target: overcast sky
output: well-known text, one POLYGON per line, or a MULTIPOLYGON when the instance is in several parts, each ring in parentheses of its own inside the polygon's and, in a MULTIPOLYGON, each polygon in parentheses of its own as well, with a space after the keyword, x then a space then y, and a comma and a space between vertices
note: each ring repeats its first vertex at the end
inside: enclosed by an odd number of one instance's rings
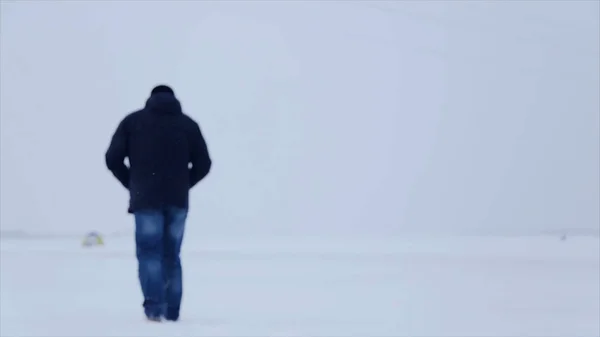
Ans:
POLYGON ((423 2, 245 1, 217 2, 191 1, 2 1, 0 24, 1 229, 55 232, 131 230, 133 218, 126 214, 128 194, 104 167, 104 153, 119 119, 142 105, 154 84, 172 84, 186 112, 202 125, 214 162, 212 174, 192 192, 189 232, 199 235, 267 234, 314 235, 405 235, 409 233, 527 233, 566 228, 597 230, 600 225, 599 1, 431 1, 423 2))

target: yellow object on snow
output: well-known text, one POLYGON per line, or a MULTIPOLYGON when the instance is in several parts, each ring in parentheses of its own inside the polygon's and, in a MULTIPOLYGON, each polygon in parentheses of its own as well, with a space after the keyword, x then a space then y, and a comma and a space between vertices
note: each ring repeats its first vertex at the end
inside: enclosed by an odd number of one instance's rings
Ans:
POLYGON ((102 246, 104 245, 104 241, 102 237, 99 233, 95 232, 92 232, 87 234, 83 240, 82 245, 82 246, 87 247, 98 246, 102 246))

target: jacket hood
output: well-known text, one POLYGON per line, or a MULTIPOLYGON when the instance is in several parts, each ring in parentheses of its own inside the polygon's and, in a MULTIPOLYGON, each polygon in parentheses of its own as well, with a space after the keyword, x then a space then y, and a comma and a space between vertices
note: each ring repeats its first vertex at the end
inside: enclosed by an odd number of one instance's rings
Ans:
POLYGON ((159 113, 172 114, 182 114, 182 109, 181 104, 174 94, 166 92, 161 92, 157 93, 154 93, 147 99, 145 108, 150 111, 159 113))

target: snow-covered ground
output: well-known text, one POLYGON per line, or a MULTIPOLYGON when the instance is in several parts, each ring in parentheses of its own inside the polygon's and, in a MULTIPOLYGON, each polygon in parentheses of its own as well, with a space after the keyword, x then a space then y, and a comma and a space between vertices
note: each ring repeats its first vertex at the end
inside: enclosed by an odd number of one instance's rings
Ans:
POLYGON ((186 238, 183 257, 185 280, 184 306, 180 323, 150 324, 143 319, 132 238, 107 238, 106 246, 92 249, 82 249, 76 239, 1 239, 0 302, 0 336, 121 336, 237 336, 412 336, 600 336, 600 248, 598 238, 571 238, 561 242, 558 237, 501 238, 497 237, 444 238, 330 239, 325 238, 201 239, 186 238))

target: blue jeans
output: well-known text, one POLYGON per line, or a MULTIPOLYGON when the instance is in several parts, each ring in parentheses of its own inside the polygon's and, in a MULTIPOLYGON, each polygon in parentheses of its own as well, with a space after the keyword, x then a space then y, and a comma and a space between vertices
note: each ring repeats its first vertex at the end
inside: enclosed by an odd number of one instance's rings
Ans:
POLYGON ((138 211, 134 213, 136 227, 135 231, 136 249, 139 279, 144 298, 143 306, 147 317, 152 318, 164 317, 170 320, 178 320, 179 312, 183 293, 182 270, 180 258, 180 254, 184 233, 187 214, 187 209, 167 207, 162 209, 138 211))

